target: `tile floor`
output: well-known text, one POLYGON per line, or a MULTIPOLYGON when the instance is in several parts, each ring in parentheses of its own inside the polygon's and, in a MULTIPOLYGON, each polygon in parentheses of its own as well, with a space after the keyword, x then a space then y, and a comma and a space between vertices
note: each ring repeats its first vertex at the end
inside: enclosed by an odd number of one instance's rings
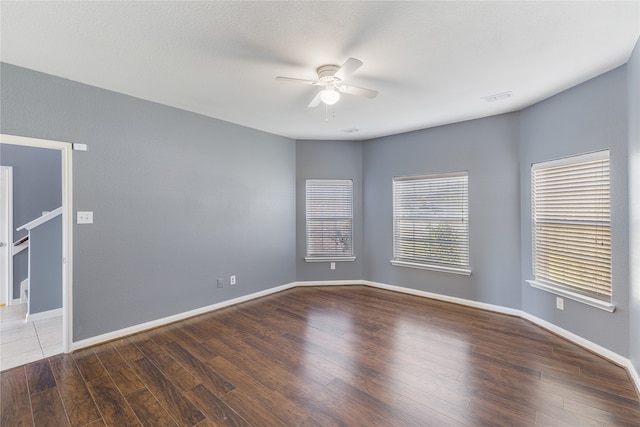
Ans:
POLYGON ((57 354, 62 353, 62 316, 30 322, 25 322, 26 312, 26 304, 0 307, 0 372, 5 370, 57 354))

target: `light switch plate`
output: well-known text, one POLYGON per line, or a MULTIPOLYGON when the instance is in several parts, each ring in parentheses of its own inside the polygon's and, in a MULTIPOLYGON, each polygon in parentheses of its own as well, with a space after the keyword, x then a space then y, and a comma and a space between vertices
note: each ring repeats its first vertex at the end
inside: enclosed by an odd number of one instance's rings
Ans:
POLYGON ((77 224, 92 224, 93 222, 93 211, 77 211, 77 224))

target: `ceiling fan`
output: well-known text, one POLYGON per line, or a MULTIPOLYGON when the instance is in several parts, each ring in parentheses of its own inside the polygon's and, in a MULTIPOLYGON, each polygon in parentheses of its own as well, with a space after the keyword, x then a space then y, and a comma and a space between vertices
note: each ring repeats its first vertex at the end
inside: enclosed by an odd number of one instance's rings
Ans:
POLYGON ((373 99, 378 95, 378 91, 348 85, 344 84, 344 80, 356 70, 364 64, 360 60, 353 58, 349 58, 343 65, 339 67, 335 65, 323 65, 317 69, 318 80, 309 80, 285 77, 276 77, 276 80, 296 83, 300 83, 324 87, 310 102, 307 107, 316 107, 321 101, 328 105, 334 105, 340 98, 340 94, 344 93, 373 99))

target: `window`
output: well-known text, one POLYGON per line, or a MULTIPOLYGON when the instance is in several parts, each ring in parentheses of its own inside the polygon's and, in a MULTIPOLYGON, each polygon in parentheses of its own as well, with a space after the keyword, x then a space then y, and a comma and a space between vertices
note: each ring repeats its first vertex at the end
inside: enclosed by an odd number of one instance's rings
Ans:
POLYGON ((610 221, 610 183, 609 150, 532 165, 532 208, 533 272, 535 279, 529 282, 534 286, 612 311, 610 304, 599 304, 595 301, 611 303, 611 244, 610 221))
POLYGON ((423 268, 462 274, 470 274, 469 261, 468 187, 468 172, 394 178, 393 185, 394 209, 394 251, 392 264, 402 266, 423 268))
POLYGON ((355 260, 353 253, 353 184, 351 180, 330 180, 308 179, 306 183, 306 230, 307 252, 305 260, 309 262, 334 260, 339 261, 351 261, 355 260))

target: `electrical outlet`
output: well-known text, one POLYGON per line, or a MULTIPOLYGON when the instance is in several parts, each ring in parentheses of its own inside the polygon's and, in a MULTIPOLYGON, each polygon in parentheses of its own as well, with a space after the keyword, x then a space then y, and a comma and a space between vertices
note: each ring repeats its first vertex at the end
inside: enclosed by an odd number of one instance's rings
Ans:
POLYGON ((235 285, 236 283, 236 277, 237 276, 233 275, 231 276, 230 277, 230 285, 235 285))
POLYGON ((217 287, 219 288, 223 288, 224 286, 224 282, 222 278, 218 278, 217 281, 217 287))
POLYGON ((78 211, 77 214, 77 224, 93 224, 93 211, 78 211))
POLYGON ((556 308, 560 310, 564 310, 564 299, 559 297, 556 297, 556 308))
POLYGON ((335 270, 336 266, 335 262, 331 262, 330 267, 331 270, 335 270))

